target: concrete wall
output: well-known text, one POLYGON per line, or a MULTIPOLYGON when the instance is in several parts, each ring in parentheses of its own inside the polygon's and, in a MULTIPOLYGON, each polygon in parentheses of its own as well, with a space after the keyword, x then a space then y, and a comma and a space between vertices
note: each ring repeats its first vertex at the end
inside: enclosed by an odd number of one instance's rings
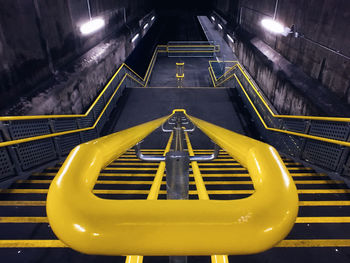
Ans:
MULTIPOLYGON (((268 96, 282 113, 305 114, 322 114, 322 101, 317 101, 309 94, 305 95, 303 89, 298 87, 295 80, 291 83, 285 73, 275 69, 272 59, 247 43, 255 38, 263 42, 274 51, 299 69, 314 81, 309 88, 319 90, 338 104, 350 104, 350 60, 307 40, 310 39, 350 57, 350 39, 347 33, 350 22, 350 2, 346 0, 279 0, 276 19, 288 27, 295 25, 297 32, 305 36, 300 38, 277 36, 265 30, 260 25, 261 19, 274 16, 275 0, 247 0, 243 1, 215 0, 214 8, 228 20, 232 28, 237 29, 237 25, 243 31, 248 32, 243 40, 237 35, 237 43, 233 45, 238 56, 249 69, 268 96), (283 105, 283 97, 291 99, 283 105), (254 62, 259 64, 253 66, 254 62), (287 105, 298 105, 297 107, 287 105)), ((349 112, 338 112, 338 115, 350 116, 349 112)), ((315 97, 319 96, 316 92, 315 97)), ((349 108, 344 106, 345 110, 349 108)))
POLYGON ((17 101, 20 96, 24 96, 21 105, 17 105, 15 112, 24 114, 33 113, 41 114, 50 112, 58 113, 79 112, 79 108, 86 107, 85 103, 79 106, 61 106, 46 106, 52 109, 43 111, 33 109, 37 106, 28 106, 39 93, 48 88, 56 93, 65 88, 69 89, 83 85, 85 91, 79 95, 81 100, 90 100, 111 76, 116 67, 129 55, 135 46, 130 43, 130 39, 140 26, 139 21, 152 10, 149 1, 143 0, 123 1, 117 0, 90 0, 92 16, 103 16, 106 22, 106 27, 93 35, 84 36, 79 33, 79 26, 89 19, 86 0, 54 0, 50 1, 40 0, 27 1, 2 1, 0 12, 0 109, 4 110, 17 101), (87 51, 100 44, 101 45, 86 55, 87 51), (103 65, 97 65, 97 61, 101 61, 103 65))

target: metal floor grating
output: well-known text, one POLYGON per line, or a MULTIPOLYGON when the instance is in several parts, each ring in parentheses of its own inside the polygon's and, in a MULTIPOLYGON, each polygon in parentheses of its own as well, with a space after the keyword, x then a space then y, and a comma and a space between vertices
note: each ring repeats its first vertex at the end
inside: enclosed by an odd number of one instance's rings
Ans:
MULTIPOLYGON (((318 174, 311 169, 303 166, 288 159, 284 159, 286 165, 292 175, 298 190, 300 202, 299 215, 292 231, 285 239, 274 248, 260 254, 245 256, 229 256, 230 262, 329 262, 334 261, 341 262, 349 262, 350 254, 350 191, 342 181, 334 181, 324 174, 318 174)), ((0 191, 0 255, 3 262, 125 262, 125 257, 90 256, 81 254, 65 247, 63 243, 57 239, 51 230, 46 217, 46 195, 50 184, 60 167, 60 163, 39 173, 35 173, 27 180, 18 181, 8 189, 0 191)), ((102 170, 94 189, 94 193, 102 198, 115 199, 146 199, 158 167, 158 163, 148 163, 138 160, 132 149, 102 170)), ((224 151, 220 151, 219 157, 211 162, 199 163, 199 167, 211 200, 228 200, 244 198, 252 194, 254 190, 248 171, 239 164, 224 151)), ((198 199, 196 187, 190 171, 190 199, 198 199)), ((168 257, 145 257, 143 262, 168 262, 168 257)), ((210 256, 206 257, 189 257, 188 262, 210 262, 210 256)), ((159 199, 166 199, 165 176, 160 191, 159 199)), ((142 150, 144 154, 163 154, 163 149, 142 150)), ((195 154, 208 154, 213 150, 195 150, 195 154)))

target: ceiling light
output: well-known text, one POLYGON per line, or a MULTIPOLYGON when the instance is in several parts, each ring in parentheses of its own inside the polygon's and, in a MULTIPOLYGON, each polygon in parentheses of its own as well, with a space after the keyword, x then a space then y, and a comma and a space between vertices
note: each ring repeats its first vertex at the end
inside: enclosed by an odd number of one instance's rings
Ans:
POLYGON ((211 17, 212 21, 215 21, 215 19, 212 15, 211 17))
POLYGON ((136 41, 139 36, 138 32, 132 39, 131 41, 132 43, 136 41))
POLYGON ((218 24, 218 26, 222 31, 223 28, 221 24, 218 24))
POLYGON ((85 23, 80 27, 80 31, 83 35, 87 35, 97 31, 105 26, 105 21, 101 18, 95 18, 85 23))
POLYGON ((152 16, 151 20, 152 22, 155 18, 155 16, 152 16))
POLYGON ((234 41, 232 37, 228 34, 226 34, 228 39, 233 43, 234 43, 234 41))
POLYGON ((286 36, 291 32, 290 29, 291 28, 286 27, 280 23, 272 19, 263 19, 261 22, 262 26, 269 31, 277 34, 281 34, 285 36, 286 36))
POLYGON ((144 29, 145 29, 149 26, 148 23, 146 23, 143 28, 144 29))

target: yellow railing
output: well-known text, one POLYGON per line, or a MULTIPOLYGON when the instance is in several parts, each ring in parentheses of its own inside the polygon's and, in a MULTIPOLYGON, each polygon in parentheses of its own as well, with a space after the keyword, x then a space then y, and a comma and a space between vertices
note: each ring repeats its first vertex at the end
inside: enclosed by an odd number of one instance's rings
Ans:
POLYGON ((127 64, 123 63, 117 70, 110 80, 106 85, 99 95, 94 101, 89 108, 84 114, 78 114, 56 115, 45 115, 23 116, 0 116, 0 121, 24 120, 42 119, 61 118, 75 118, 84 117, 88 116, 95 106, 100 98, 102 97, 110 85, 123 68, 126 68, 136 75, 138 79, 135 78, 131 75, 127 73, 122 77, 126 76, 131 78, 140 84, 141 86, 146 87, 148 83, 149 77, 152 71, 157 55, 162 52, 167 52, 164 50, 158 50, 161 48, 165 48, 167 46, 159 45, 154 52, 144 77, 143 78, 128 66, 127 64))
POLYGON ((213 85, 216 87, 231 79, 231 78, 235 78, 240 87, 262 123, 265 129, 281 133, 288 134, 311 139, 322 141, 326 142, 345 146, 350 147, 350 142, 343 141, 339 140, 326 138, 318 136, 310 135, 298 132, 294 132, 286 130, 269 127, 266 123, 254 104, 240 80, 234 72, 235 69, 239 70, 243 74, 245 78, 249 83, 249 84, 268 110, 273 118, 298 119, 307 120, 330 121, 339 122, 343 122, 350 123, 350 118, 334 117, 303 116, 289 115, 279 115, 274 113, 271 108, 252 82, 243 68, 237 61, 229 61, 236 63, 236 64, 226 71, 223 75, 218 78, 216 78, 213 68, 211 63, 216 61, 210 61, 209 73, 212 79, 213 85), (224 77, 229 76, 226 78, 224 77), (218 80, 223 79, 220 81, 218 80))
POLYGON ((253 181, 255 190, 253 194, 247 198, 231 201, 193 200, 108 200, 99 198, 91 193, 101 169, 145 137, 170 117, 170 115, 78 146, 71 152, 51 184, 47 199, 47 213, 50 225, 59 239, 72 248, 87 254, 122 255, 227 255, 257 253, 273 247, 287 235, 293 226, 298 212, 298 197, 296 188, 288 171, 275 149, 267 144, 246 137, 190 116, 191 121, 220 146, 247 168, 253 181))
POLYGON ((344 117, 331 117, 313 116, 291 115, 283 115, 275 114, 264 98, 257 89, 250 79, 243 66, 237 61, 224 61, 227 62, 231 62, 236 63, 235 65, 231 67, 221 76, 217 79, 215 75, 212 67, 212 63, 215 62, 223 62, 221 61, 209 61, 211 72, 213 76, 213 77, 212 81, 214 86, 218 86, 229 80, 234 77, 234 74, 233 74, 217 83, 220 79, 228 75, 233 72, 236 68, 240 70, 240 72, 244 75, 246 79, 264 104, 273 117, 280 118, 291 118, 300 119, 321 120, 327 121, 344 122, 350 122, 350 118, 344 117))
MULTIPOLYGON (((153 54, 144 77, 143 78, 133 70, 126 64, 124 63, 120 66, 116 72, 98 96, 91 105, 87 111, 83 114, 54 115, 46 115, 24 116, 1 116, 0 121, 13 121, 28 120, 49 119, 72 118, 85 118, 91 113, 98 102, 110 86, 111 84, 121 71, 121 70, 126 69, 133 73, 136 77, 128 73, 125 73, 122 78, 112 95, 99 115, 93 125, 89 127, 72 130, 61 132, 47 134, 43 135, 8 141, 0 142, 0 147, 3 147, 27 142, 44 139, 75 133, 80 132, 91 130, 95 128, 115 95, 120 87, 123 83, 127 77, 132 79, 145 88, 147 86, 156 60, 159 53, 167 53, 167 45, 158 45, 155 50, 153 54)), ((191 45, 187 46, 191 48, 191 45)))

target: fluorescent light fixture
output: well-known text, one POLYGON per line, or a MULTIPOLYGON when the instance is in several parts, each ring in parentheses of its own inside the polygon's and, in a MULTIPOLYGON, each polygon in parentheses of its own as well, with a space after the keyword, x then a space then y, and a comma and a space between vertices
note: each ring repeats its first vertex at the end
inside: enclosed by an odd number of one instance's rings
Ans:
POLYGON ((132 43, 136 41, 139 36, 139 33, 137 33, 132 39, 131 41, 132 43))
POLYGON ((218 24, 218 26, 222 31, 223 28, 221 24, 218 24))
POLYGON ((148 23, 146 23, 143 28, 144 29, 145 29, 149 26, 148 23))
POLYGON ((152 16, 151 20, 152 22, 155 18, 155 16, 152 16))
POLYGON ((228 34, 226 34, 228 39, 233 43, 234 43, 234 41, 230 35, 228 34))
POLYGON ((212 15, 211 17, 212 21, 216 22, 215 21, 215 19, 212 15))
POLYGON ((101 18, 95 18, 85 23, 80 27, 80 31, 83 35, 87 35, 97 31, 103 27, 105 26, 105 21, 101 18))
POLYGON ((287 36, 290 32, 290 28, 286 27, 280 23, 272 19, 263 19, 261 22, 262 26, 267 30, 273 33, 277 34, 281 34, 285 36, 287 36))

